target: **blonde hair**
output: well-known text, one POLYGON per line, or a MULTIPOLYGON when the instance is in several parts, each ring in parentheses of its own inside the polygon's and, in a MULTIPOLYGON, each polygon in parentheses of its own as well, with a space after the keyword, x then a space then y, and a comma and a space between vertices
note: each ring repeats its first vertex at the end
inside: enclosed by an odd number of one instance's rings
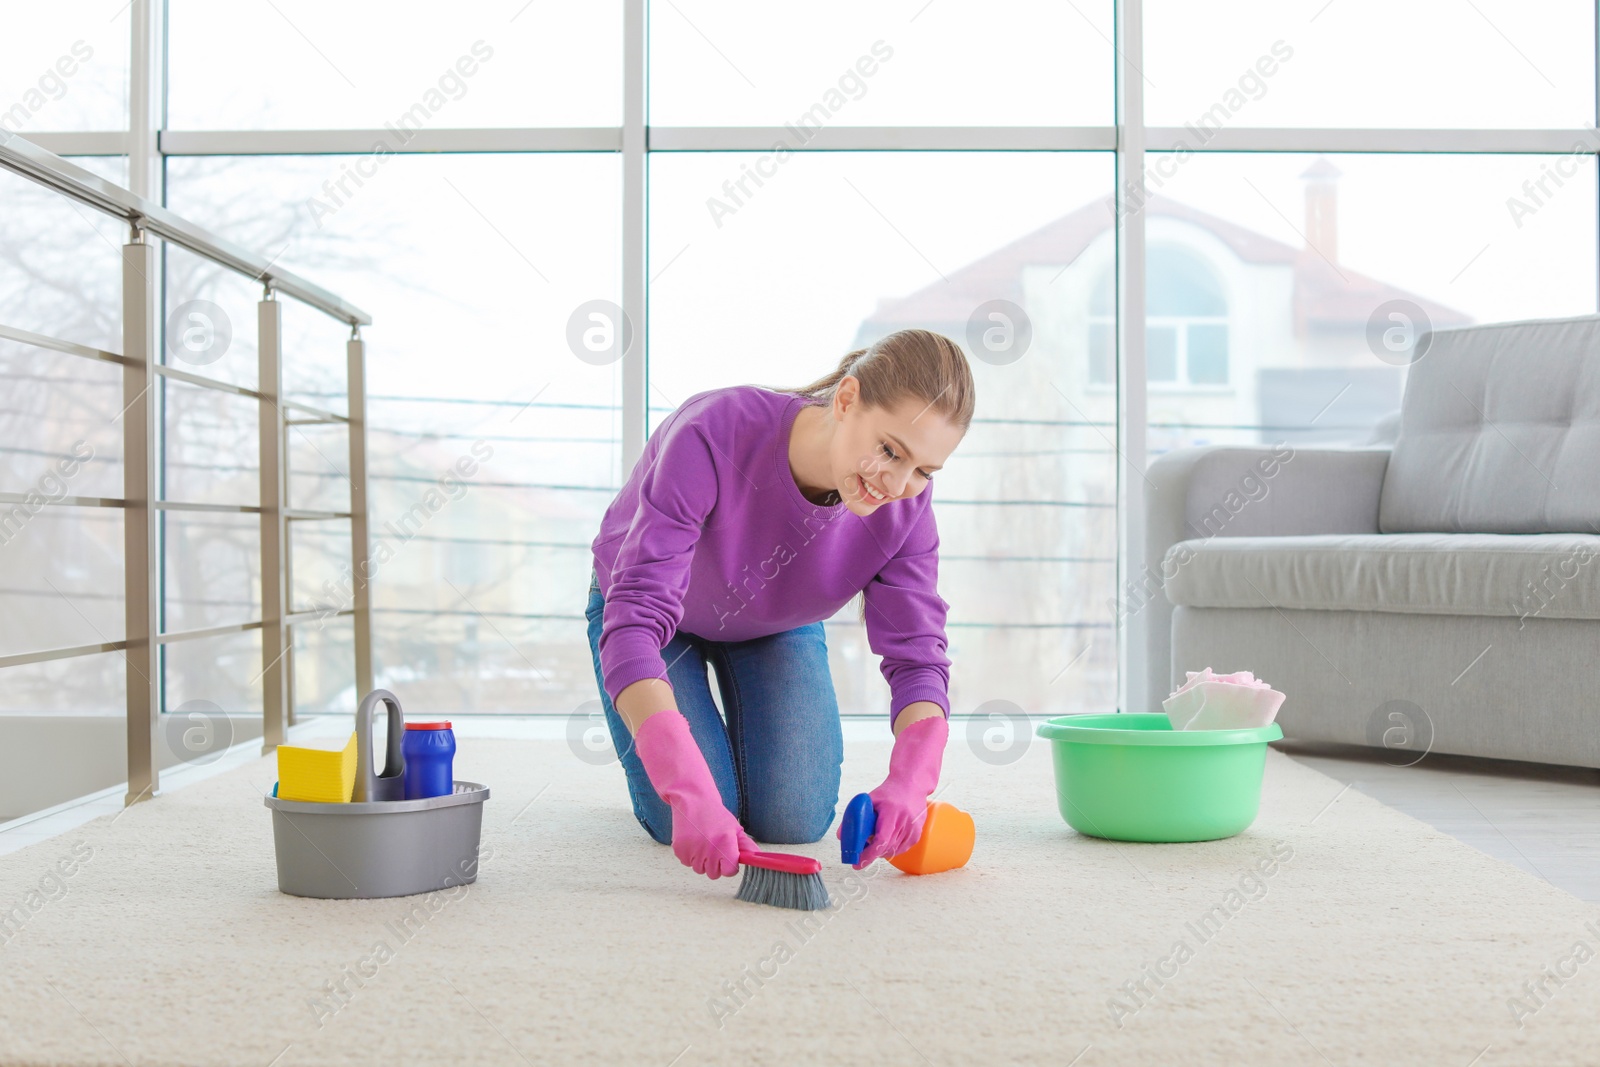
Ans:
POLYGON ((931 331, 913 328, 893 332, 865 348, 847 353, 833 371, 811 384, 799 387, 766 387, 777 391, 801 395, 823 403, 831 403, 841 380, 852 375, 860 382, 860 397, 865 406, 883 409, 893 408, 908 398, 924 403, 944 416, 965 435, 970 425, 975 408, 975 388, 967 358, 955 341, 931 331))

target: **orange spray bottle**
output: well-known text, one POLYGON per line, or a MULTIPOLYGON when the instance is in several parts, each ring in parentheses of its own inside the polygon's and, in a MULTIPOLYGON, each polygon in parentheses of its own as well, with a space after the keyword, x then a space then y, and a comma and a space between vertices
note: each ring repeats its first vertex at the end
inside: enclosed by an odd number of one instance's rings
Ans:
MULTIPOLYGON (((911 848, 889 859, 890 863, 906 874, 920 875, 936 873, 964 866, 970 857, 975 842, 975 825, 971 815, 946 802, 930 801, 920 838, 911 848)), ((846 805, 841 825, 841 861, 854 866, 873 834, 876 818, 870 794, 861 792, 846 805)))

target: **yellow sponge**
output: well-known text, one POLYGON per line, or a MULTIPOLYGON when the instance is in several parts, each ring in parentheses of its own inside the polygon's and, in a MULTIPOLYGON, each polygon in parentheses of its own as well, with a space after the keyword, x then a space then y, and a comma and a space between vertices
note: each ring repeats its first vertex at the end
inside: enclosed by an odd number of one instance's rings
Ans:
POLYGON ((357 737, 354 730, 342 750, 282 745, 277 746, 278 780, 277 797, 288 800, 341 803, 351 801, 357 765, 357 737))

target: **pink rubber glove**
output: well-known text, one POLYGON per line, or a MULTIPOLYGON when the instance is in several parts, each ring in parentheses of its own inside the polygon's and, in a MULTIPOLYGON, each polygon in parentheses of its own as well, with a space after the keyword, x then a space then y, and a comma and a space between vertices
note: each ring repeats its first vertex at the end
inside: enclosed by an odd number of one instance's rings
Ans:
POLYGON ((738 853, 742 850, 757 851, 758 847, 724 805, 709 768, 684 716, 677 710, 667 709, 651 714, 635 733, 633 745, 656 792, 671 806, 673 822, 672 850, 680 862, 713 879, 735 874, 739 871, 738 853))
POLYGON ((860 870, 879 858, 893 857, 908 850, 919 840, 926 818, 928 798, 937 786, 943 755, 948 739, 948 721, 941 715, 923 719, 904 727, 896 737, 890 758, 890 769, 884 782, 869 793, 873 801, 876 822, 873 835, 854 867, 860 870))

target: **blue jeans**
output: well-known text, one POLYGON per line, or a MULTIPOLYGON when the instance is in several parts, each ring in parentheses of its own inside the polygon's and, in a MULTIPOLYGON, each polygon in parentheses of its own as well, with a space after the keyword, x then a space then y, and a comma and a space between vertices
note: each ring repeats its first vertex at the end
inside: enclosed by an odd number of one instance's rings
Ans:
MULTIPOLYGON (((841 722, 829 666, 823 624, 818 622, 773 635, 737 642, 715 642, 679 631, 661 651, 678 710, 686 718, 728 810, 754 839, 763 843, 802 843, 819 841, 832 825, 839 794, 843 751, 841 722), (726 721, 719 712, 709 689, 708 665, 715 670, 726 721)), ((672 839, 672 811, 654 789, 633 746, 632 737, 605 690, 599 652, 604 600, 593 571, 586 617, 597 682, 613 743, 622 763, 636 818, 653 839, 666 845, 672 839)))

